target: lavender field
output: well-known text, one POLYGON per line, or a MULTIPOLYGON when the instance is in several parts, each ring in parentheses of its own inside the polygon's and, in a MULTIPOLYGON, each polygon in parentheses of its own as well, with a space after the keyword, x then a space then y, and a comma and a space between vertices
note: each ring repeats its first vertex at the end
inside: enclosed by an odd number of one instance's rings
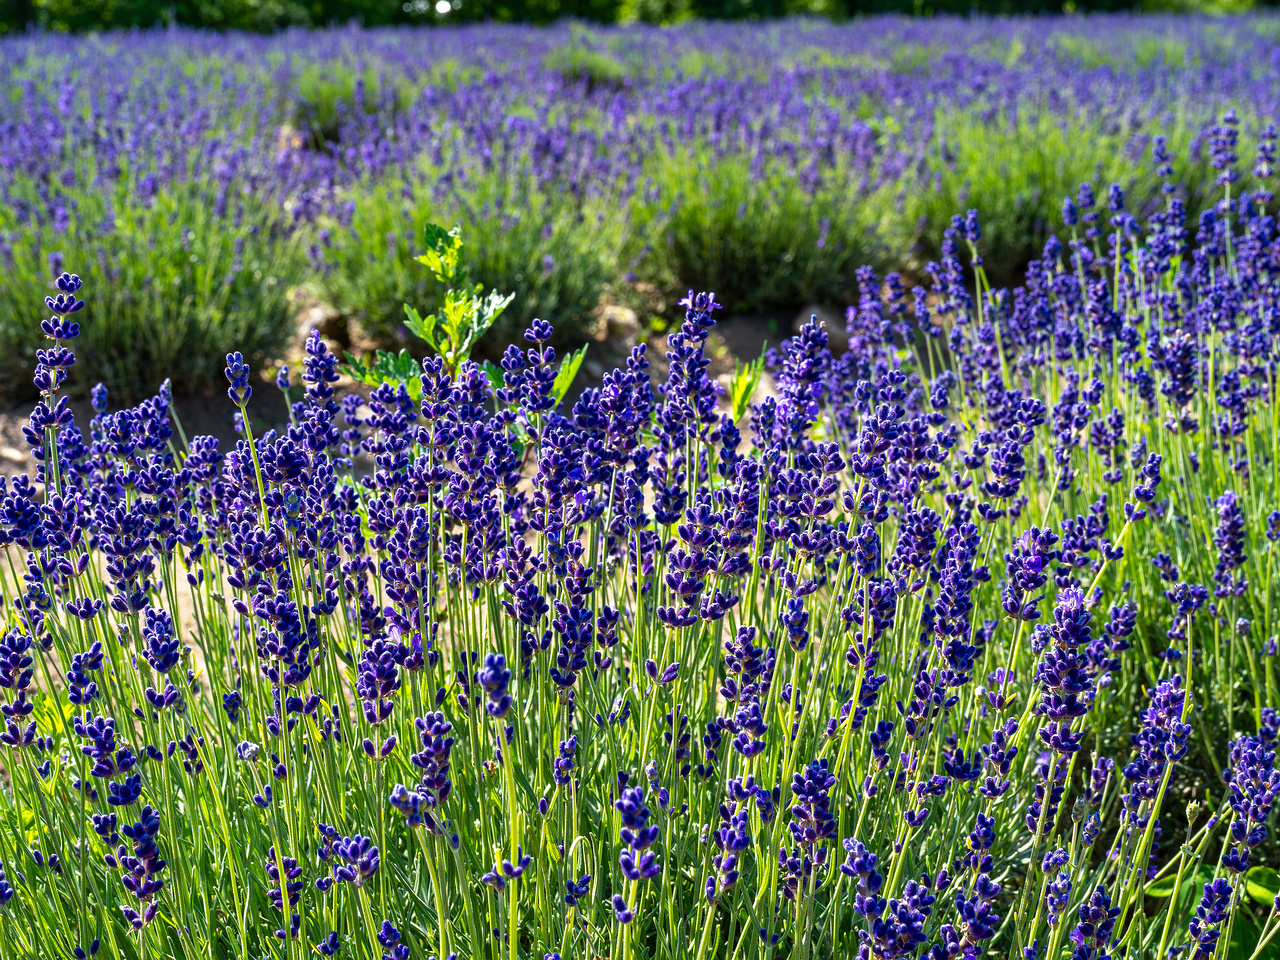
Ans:
POLYGON ((1275 959, 1280 956, 1278 603, 1271 577, 1280 533, 1280 236, 1275 217, 1280 20, 1118 18, 872 21, 594 29, 579 26, 225 36, 188 32, 0 39, 0 181, 4 187, 0 395, 38 398, 23 434, 34 472, 0 480, 0 958, 479 960, 1275 959), (814 319, 758 359, 713 377, 733 316, 813 304, 844 314, 835 330, 814 319), (671 327, 581 389, 585 341, 607 305, 663 312, 671 327), (318 330, 284 363, 304 303, 325 304, 382 351, 343 357, 318 330), (239 437, 230 445, 184 428, 177 397, 214 385, 239 437), (262 424, 250 403, 278 397, 288 423, 262 424))
POLYGON ((1157 211, 1163 202, 1150 148, 1164 135, 1192 222, 1212 198, 1206 131, 1231 106, 1253 136, 1276 114, 1280 21, 1110 17, 1070 21, 906 20, 693 25, 677 29, 472 27, 449 30, 291 32, 267 38, 177 31, 75 38, 40 35, 0 40, 0 77, 11 94, 0 107, 0 233, 8 277, 0 288, 1 394, 21 397, 38 336, 18 319, 63 263, 96 284, 103 323, 85 331, 78 394, 99 379, 136 401, 162 369, 185 391, 216 382, 227 344, 273 359, 293 332, 294 297, 318 298, 386 345, 402 339, 405 301, 430 309, 434 282, 414 261, 425 222, 466 223, 472 272, 487 285, 517 296, 490 354, 535 316, 555 316, 565 337, 580 333, 602 300, 674 318, 685 289, 714 289, 730 311, 794 310, 812 302, 839 309, 857 301, 859 265, 922 276, 953 213, 978 207, 988 228, 983 260, 996 283, 1014 285, 1060 223, 1060 199, 1083 182, 1120 183, 1139 218, 1157 211))

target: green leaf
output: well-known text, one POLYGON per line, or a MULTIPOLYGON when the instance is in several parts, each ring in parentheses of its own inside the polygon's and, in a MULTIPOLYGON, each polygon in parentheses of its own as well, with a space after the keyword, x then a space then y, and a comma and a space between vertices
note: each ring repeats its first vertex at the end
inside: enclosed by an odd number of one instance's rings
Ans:
POLYGON ((342 372, 358 382, 373 386, 378 385, 373 370, 363 362, 361 358, 348 352, 346 356, 346 363, 341 365, 342 372))
POLYGON ((423 318, 415 308, 408 304, 404 304, 404 310, 407 318, 406 326, 409 331, 422 339, 435 349, 436 347, 435 329, 438 318, 433 314, 423 318))
POLYGON ((497 318, 514 299, 514 294, 500 295, 496 289, 491 291, 483 301, 478 301, 477 326, 477 334, 481 334, 490 327, 497 318))
POLYGON ((493 324, 496 319, 514 299, 514 295, 502 295, 493 289, 484 297, 482 284, 466 285, 466 269, 461 257, 462 248, 461 229, 458 225, 448 231, 436 224, 427 224, 424 229, 427 251, 415 258, 431 270, 436 278, 445 288, 437 313, 424 318, 409 304, 404 305, 407 329, 420 338, 444 360, 447 369, 452 375, 468 359, 472 346, 493 324))
POLYGON ((424 228, 424 238, 426 247, 430 250, 441 250, 447 248, 453 238, 459 236, 460 230, 456 225, 452 230, 447 230, 439 224, 428 222, 424 228))
MULTIPOLYGON (((1174 872, 1149 885, 1144 889, 1147 896, 1163 899, 1172 896, 1177 878, 1176 872, 1174 872)), ((1184 885, 1188 883, 1188 878, 1184 876, 1182 881, 1184 885)))
POLYGON ((558 405, 567 393, 585 358, 588 346, 584 345, 576 351, 565 356, 552 387, 552 395, 558 405))
MULTIPOLYGON (((1198 896, 1204 883, 1213 880, 1213 869, 1201 863, 1193 872, 1190 865, 1184 868, 1181 886, 1179 892, 1179 900, 1186 899, 1190 891, 1195 891, 1198 896)), ((1173 892, 1177 876, 1175 867, 1168 875, 1147 886, 1144 891, 1147 896, 1158 898, 1168 898, 1173 892)))
POLYGON ((739 362, 730 390, 732 415, 735 422, 739 424, 759 384, 763 372, 764 358, 763 352, 760 357, 744 365, 739 362))
POLYGON ((491 386, 495 391, 504 387, 503 371, 491 361, 485 360, 482 365, 482 367, 491 386))
POLYGON ((545 853, 552 863, 560 863, 563 858, 560 846, 556 843, 554 838, 550 833, 544 820, 543 833, 545 853))
POLYGON ((416 360, 407 350, 402 349, 397 355, 378 350, 375 369, 382 378, 383 382, 404 385, 415 402, 421 399, 421 370, 416 360))
POLYGON ((456 225, 448 231, 438 224, 428 223, 424 229, 427 250, 415 259, 429 268, 438 281, 447 285, 460 285, 464 278, 465 270, 460 267, 462 244, 460 226, 456 225))
POLYGON ((1280 875, 1275 868, 1259 865, 1251 868, 1245 875, 1245 887, 1248 894, 1257 900, 1265 904, 1271 904, 1280 892, 1280 875))
POLYGON ((351 353, 347 353, 347 362, 342 366, 343 372, 353 379, 370 386, 376 387, 385 384, 406 386, 412 398, 416 401, 421 398, 421 375, 417 362, 407 350, 401 350, 397 355, 384 351, 376 351, 372 365, 351 353))
POLYGON ((1226 956, 1228 960, 1274 960, 1280 956, 1280 942, 1272 941, 1260 952, 1254 953, 1262 937, 1262 932, 1246 911, 1238 910, 1232 924, 1231 939, 1226 956))
POLYGON ((397 354, 381 351, 377 351, 377 369, 383 372, 388 379, 407 384, 420 376, 419 368, 417 362, 406 349, 401 349, 397 354))

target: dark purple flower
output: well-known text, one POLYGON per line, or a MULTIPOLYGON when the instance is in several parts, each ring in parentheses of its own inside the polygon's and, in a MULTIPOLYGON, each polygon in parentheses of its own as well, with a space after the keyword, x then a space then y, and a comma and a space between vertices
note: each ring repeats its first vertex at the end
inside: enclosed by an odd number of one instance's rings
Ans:
POLYGON ((228 391, 228 395, 232 402, 242 409, 246 406, 252 393, 252 388, 249 382, 250 369, 240 352, 227 353, 225 375, 230 384, 228 391))

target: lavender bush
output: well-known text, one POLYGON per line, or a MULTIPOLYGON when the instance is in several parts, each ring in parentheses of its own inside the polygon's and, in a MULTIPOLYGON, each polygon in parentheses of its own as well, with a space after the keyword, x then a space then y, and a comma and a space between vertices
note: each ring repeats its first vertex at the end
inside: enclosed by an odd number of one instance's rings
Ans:
MULTIPOLYGON (((4 956, 505 958, 998 957, 1275 957, 1280 908, 1271 823, 1280 789, 1273 561, 1279 532, 1275 352, 1280 329, 1280 236, 1270 209, 1276 133, 1265 129, 1252 163, 1241 161, 1237 117, 1228 113, 1209 133, 1219 199, 1192 224, 1162 148, 1149 161, 1168 199, 1141 221, 1121 188, 1080 185, 1061 205, 1061 225, 1016 290, 990 288, 980 256, 988 241, 976 210, 953 219, 923 288, 864 269, 847 322, 851 350, 834 357, 816 320, 767 358, 772 391, 753 364, 724 389, 706 373, 716 297, 690 293, 656 385, 644 345, 569 407, 548 321, 534 320, 493 381, 461 350, 396 367, 367 395, 337 395, 338 361, 317 334, 308 338, 301 385, 277 380, 292 402, 290 426, 222 449, 209 437, 181 438, 166 394, 114 412, 98 386, 87 436, 71 420, 66 395, 81 338, 93 335, 95 290, 64 273, 47 299, 28 440, 40 470, 4 484, 0 683, 6 787, 0 791, 0 936, 4 956)), ((225 357, 229 401, 242 410, 262 383, 239 351, 225 357)), ((457 235, 436 230, 426 258, 443 278, 456 276, 457 235)), ((476 319, 482 301, 458 290, 445 299, 455 330, 476 319)))
POLYGON ((818 21, 653 28, 471 26, 459 29, 295 32, 263 37, 175 30, 75 38, 33 34, 0 39, 0 79, 15 95, 0 103, 0 249, 7 280, 0 288, 0 391, 17 394, 38 343, 22 314, 66 263, 75 266, 119 322, 85 331, 99 341, 80 350, 84 387, 102 378, 130 402, 157 368, 191 390, 217 380, 226 341, 268 359, 290 331, 289 290, 317 295, 390 344, 403 335, 403 302, 433 310, 430 280, 411 260, 424 222, 464 223, 473 239, 471 273, 487 285, 518 294, 509 329, 495 331, 491 351, 535 316, 556 316, 559 338, 578 341, 599 300, 675 303, 685 288, 714 289, 730 310, 793 310, 810 301, 838 307, 857 302, 861 264, 923 274, 955 209, 981 208, 988 229, 984 266, 997 285, 1014 285, 1053 231, 1060 197, 1084 181, 1120 183, 1140 219, 1162 210, 1161 179, 1146 162, 1156 136, 1164 137, 1193 222, 1213 187, 1207 130, 1233 104, 1252 136, 1278 113, 1274 65, 1280 35, 1272 18, 1180 19, 1121 16, 1095 19, 874 19, 836 26, 818 21), (164 320, 163 348, 128 365, 138 328, 164 320))

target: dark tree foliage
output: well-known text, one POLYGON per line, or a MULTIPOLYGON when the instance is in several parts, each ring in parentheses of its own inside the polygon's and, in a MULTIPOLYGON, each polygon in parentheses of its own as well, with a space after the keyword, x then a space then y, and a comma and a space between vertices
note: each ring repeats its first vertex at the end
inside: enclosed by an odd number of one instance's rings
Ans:
MULTIPOLYGON (((819 14, 841 19, 865 15, 894 13, 922 16, 938 14, 965 15, 971 14, 994 15, 1042 15, 1078 12, 1108 12, 1128 10, 1140 6, 1139 0, 808 0, 690 0, 690 11, 696 16, 706 19, 762 19, 800 14, 819 14)), ((1262 6, 1274 0, 1263 0, 1262 6)))
MULTIPOLYGON (((176 24, 219 30, 227 29, 268 32, 290 27, 322 27, 353 22, 367 26, 495 21, 543 24, 565 19, 605 23, 637 18, 645 22, 666 23, 692 16, 711 20, 764 19, 793 15, 817 15, 839 20, 865 15, 892 13, 925 16, 937 14, 1028 15, 1119 11, 1151 6, 1138 0, 460 0, 443 16, 436 14, 435 0, 0 0, 0 34, 31 27, 70 32, 138 28, 176 24)), ((1199 9, 1207 0, 1163 0, 1168 9, 1199 9)), ((1280 0, 1254 0, 1258 6, 1276 6, 1280 0)))
MULTIPOLYGON (((0 0, 0 34, 33 26, 56 31, 80 32, 180 24, 212 29, 233 29, 264 32, 299 26, 319 27, 356 22, 368 27, 442 22, 435 12, 433 0, 0 0)), ((566 18, 610 23, 618 17, 618 0, 466 0, 449 13, 447 20, 547 23, 566 18)))

